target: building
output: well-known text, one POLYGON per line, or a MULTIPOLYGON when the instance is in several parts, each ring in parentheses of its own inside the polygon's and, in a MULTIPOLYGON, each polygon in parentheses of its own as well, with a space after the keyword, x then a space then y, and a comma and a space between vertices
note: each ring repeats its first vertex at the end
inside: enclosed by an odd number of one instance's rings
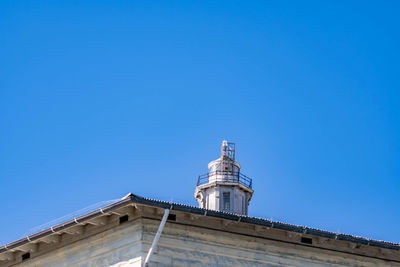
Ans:
POLYGON ((199 177, 195 195, 200 207, 195 207, 145 198, 131 194, 71 219, 46 228, 26 237, 0 247, 0 266, 144 266, 146 261, 148 266, 377 266, 400 266, 400 244, 373 240, 257 218, 247 216, 247 208, 253 192, 251 179, 240 173, 240 166, 235 160, 234 144, 223 142, 221 157, 209 164, 209 173, 199 177))
POLYGON ((209 209, 220 211, 230 212, 238 214, 247 215, 248 213, 248 206, 254 191, 252 189, 252 179, 246 176, 240 172, 241 167, 240 164, 235 161, 235 144, 223 141, 221 147, 221 157, 209 163, 208 166, 209 171, 207 174, 199 176, 195 193, 195 197, 199 204, 199 207, 209 209))

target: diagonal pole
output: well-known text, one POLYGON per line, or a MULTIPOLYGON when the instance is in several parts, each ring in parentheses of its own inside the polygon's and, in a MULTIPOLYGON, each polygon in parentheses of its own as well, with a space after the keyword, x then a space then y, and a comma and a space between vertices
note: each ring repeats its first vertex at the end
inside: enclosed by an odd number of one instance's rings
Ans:
POLYGON ((160 224, 157 232, 155 236, 149 251, 147 255, 143 266, 146 267, 147 267, 150 259, 157 245, 159 239, 164 227, 168 217, 170 210, 171 209, 165 209, 163 217, 160 224))

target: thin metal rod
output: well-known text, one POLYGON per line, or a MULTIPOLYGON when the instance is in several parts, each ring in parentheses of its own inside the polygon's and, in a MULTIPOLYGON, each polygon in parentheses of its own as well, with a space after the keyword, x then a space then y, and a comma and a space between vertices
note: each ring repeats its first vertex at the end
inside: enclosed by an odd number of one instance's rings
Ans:
POLYGON ((162 219, 157 232, 154 238, 153 242, 147 255, 143 266, 147 267, 148 265, 148 263, 157 245, 158 241, 160 237, 166 222, 170 211, 170 209, 165 209, 163 218, 162 219))

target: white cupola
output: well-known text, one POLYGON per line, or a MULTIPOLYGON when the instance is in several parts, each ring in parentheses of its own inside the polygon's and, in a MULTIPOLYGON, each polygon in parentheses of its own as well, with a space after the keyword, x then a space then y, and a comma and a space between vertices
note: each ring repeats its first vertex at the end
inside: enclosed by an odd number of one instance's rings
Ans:
POLYGON ((194 195, 199 204, 199 207, 213 210, 230 212, 244 215, 248 215, 248 206, 254 191, 252 189, 252 179, 240 173, 241 165, 235 161, 235 144, 223 140, 221 147, 221 157, 213 161, 208 164, 209 173, 199 176, 198 181, 194 195))

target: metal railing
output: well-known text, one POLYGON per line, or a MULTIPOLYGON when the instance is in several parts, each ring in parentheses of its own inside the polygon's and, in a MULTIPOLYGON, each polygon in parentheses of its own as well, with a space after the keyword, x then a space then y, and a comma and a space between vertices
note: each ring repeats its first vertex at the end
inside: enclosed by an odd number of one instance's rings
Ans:
POLYGON ((209 183, 210 182, 219 182, 236 183, 241 184, 251 189, 252 187, 252 179, 245 175, 239 172, 221 171, 213 171, 215 172, 211 172, 199 176, 197 186, 209 183))

